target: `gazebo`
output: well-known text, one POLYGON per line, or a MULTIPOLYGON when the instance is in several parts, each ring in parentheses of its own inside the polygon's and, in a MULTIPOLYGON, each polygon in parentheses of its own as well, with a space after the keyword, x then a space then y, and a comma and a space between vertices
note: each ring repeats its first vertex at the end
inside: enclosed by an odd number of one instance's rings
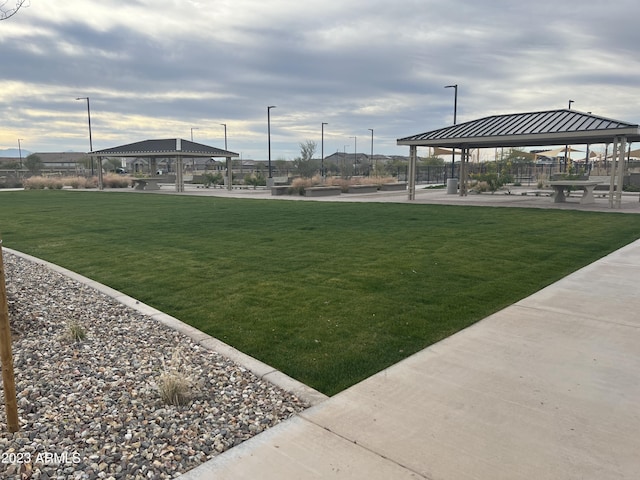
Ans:
POLYGON ((624 157, 627 143, 640 141, 640 125, 607 118, 574 110, 562 109, 558 110, 524 113, 495 115, 403 138, 397 140, 397 145, 406 145, 410 147, 409 177, 409 200, 415 200, 416 165, 417 161, 417 147, 428 147, 457 149, 461 150, 460 175, 460 195, 466 194, 465 184, 466 170, 470 149, 478 148, 516 147, 567 145, 613 144, 612 169, 609 196, 611 206, 614 196, 614 185, 616 190, 617 205, 620 206, 624 169, 624 157), (618 182, 613 181, 617 176, 618 182))
MULTIPOLYGON (((183 163, 183 158, 206 157, 221 157, 226 158, 228 175, 231 176, 231 158, 238 158, 239 154, 229 151, 179 138, 165 139, 147 140, 90 152, 89 155, 96 156, 99 160, 99 166, 103 157, 123 157, 148 158, 153 163, 159 158, 176 158, 176 192, 184 192, 183 163)), ((102 177, 102 169, 98 168, 100 190, 103 188, 102 177)), ((231 178, 229 178, 228 187, 231 188, 231 178)))

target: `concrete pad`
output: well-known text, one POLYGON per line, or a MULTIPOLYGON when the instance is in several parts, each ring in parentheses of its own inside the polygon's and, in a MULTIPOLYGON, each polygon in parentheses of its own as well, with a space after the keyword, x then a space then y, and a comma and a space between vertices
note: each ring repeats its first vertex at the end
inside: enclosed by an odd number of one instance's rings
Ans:
POLYGON ((299 417, 295 417, 278 425, 215 458, 215 462, 208 462, 179 477, 185 480, 207 479, 224 480, 251 480, 268 478, 305 480, 310 479, 364 479, 368 480, 409 479, 418 479, 422 477, 347 440, 338 437, 320 427, 307 422, 299 417))

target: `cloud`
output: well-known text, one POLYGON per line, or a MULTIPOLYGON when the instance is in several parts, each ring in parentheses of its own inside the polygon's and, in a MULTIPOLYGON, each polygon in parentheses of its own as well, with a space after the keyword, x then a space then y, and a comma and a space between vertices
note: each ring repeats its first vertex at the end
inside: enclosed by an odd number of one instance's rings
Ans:
POLYGON ((35 2, 11 19, 0 23, 0 47, 3 53, 2 86, 0 93, 0 148, 13 146, 19 137, 31 151, 80 150, 87 149, 86 106, 74 98, 90 96, 95 149, 146 138, 188 136, 194 127, 197 140, 220 147, 224 133, 220 123, 227 123, 230 146, 247 158, 266 157, 266 105, 278 105, 272 112, 272 149, 276 157, 292 158, 299 154, 299 142, 319 140, 321 123, 325 121, 325 153, 342 149, 374 128, 379 153, 407 154, 394 144, 397 138, 448 125, 453 121, 453 92, 443 86, 458 83, 458 122, 493 114, 564 108, 572 98, 574 108, 632 122, 640 121, 634 102, 640 65, 634 53, 637 36, 634 21, 640 7, 630 0, 619 1, 615 9, 600 2, 534 2, 451 0, 349 0, 272 1, 240 0, 130 0, 126 2, 70 0, 63 2, 35 2))

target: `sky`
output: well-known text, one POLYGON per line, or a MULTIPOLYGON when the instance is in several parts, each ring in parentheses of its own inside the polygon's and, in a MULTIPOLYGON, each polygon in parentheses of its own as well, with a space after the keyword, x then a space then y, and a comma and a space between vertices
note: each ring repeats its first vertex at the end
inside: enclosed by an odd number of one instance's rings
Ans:
POLYGON ((395 145, 398 138, 453 125, 455 89, 444 86, 458 84, 457 124, 496 114, 530 112, 567 108, 572 99, 572 109, 639 124, 640 34, 637 25, 640 3, 635 0, 602 1, 552 0, 267 0, 31 0, 28 6, 0 24, 0 150, 20 147, 31 152, 89 151, 87 101, 75 98, 89 97, 93 150, 149 139, 181 137, 224 149, 226 124, 228 149, 247 159, 268 158, 267 106, 276 106, 270 110, 271 158, 291 160, 300 155, 300 143, 316 141, 318 157, 324 144, 324 156, 340 151, 370 153, 373 129, 374 154, 409 155, 408 147, 395 145))

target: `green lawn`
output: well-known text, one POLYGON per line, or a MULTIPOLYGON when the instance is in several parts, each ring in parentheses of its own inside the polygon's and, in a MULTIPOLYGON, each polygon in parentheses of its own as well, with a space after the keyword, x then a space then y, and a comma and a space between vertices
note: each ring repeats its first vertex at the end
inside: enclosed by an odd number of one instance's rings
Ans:
POLYGON ((79 191, 0 192, 0 232, 6 246, 49 260, 131 295, 218 338, 329 395, 335 393, 506 306, 577 269, 640 237, 640 216, 616 213, 400 204, 306 202, 79 191))

